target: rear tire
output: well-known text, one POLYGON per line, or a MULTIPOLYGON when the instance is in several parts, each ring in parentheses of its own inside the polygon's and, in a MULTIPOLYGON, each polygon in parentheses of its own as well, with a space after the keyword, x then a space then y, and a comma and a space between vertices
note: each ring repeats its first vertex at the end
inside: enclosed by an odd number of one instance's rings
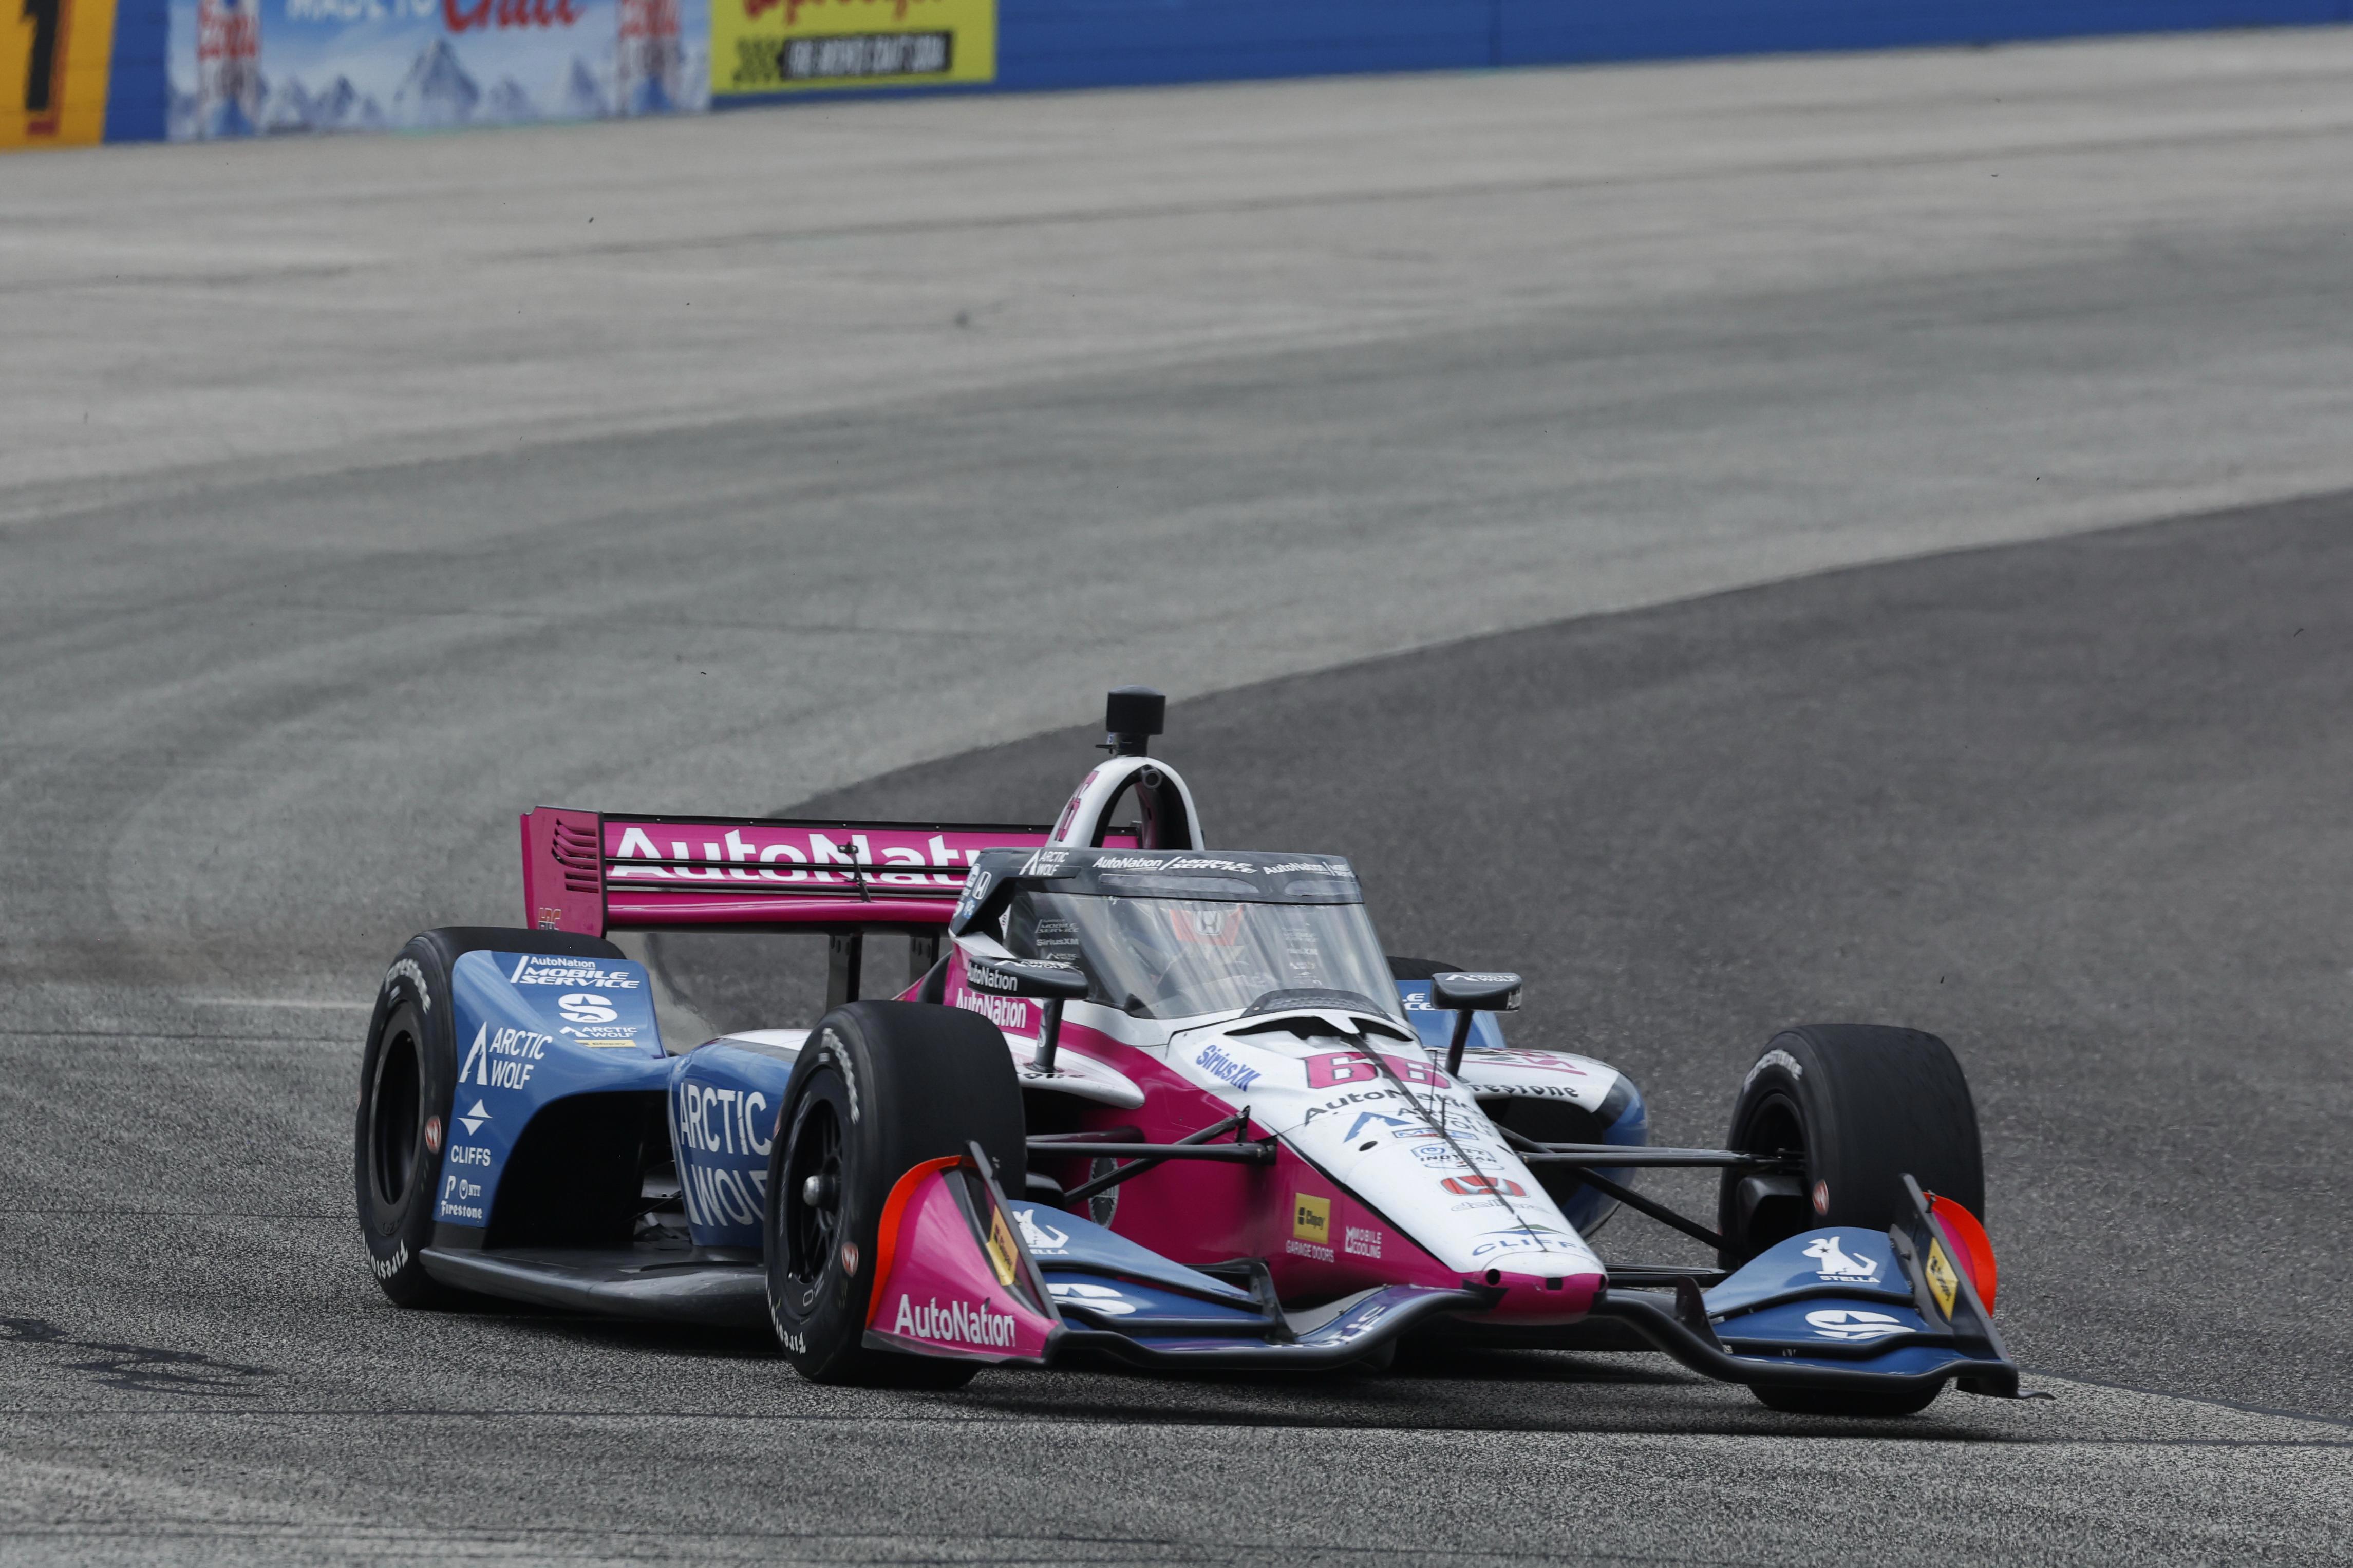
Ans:
POLYGON ((1778 1034, 1751 1068, 1736 1100, 1726 1148, 1750 1152, 1799 1152, 1805 1160, 1802 1177, 1725 1173, 1720 1190, 1718 1229, 1725 1238, 1720 1266, 1734 1269, 1781 1239, 1812 1229, 1836 1226, 1882 1232, 1907 1215, 1903 1174, 1982 1215, 1984 1190, 1981 1148, 1974 1108, 1961 1068, 1945 1041, 1921 1031, 1877 1026, 1813 1024, 1778 1034))
POLYGON ((804 1377, 823 1384, 942 1389, 961 1386, 977 1373, 981 1363, 872 1351, 862 1343, 873 1290, 879 1221, 891 1191, 908 1170, 927 1160, 962 1155, 976 1141, 990 1156, 1000 1189, 1026 1190, 1025 1126, 1018 1082, 1004 1037, 993 1025, 971 1011, 913 1003, 857 1002, 834 1010, 812 1031, 785 1095, 767 1184, 765 1244, 771 1319, 786 1356, 804 1377))
POLYGON ((389 967, 381 984, 364 1050, 354 1134, 354 1174, 357 1214, 373 1273, 385 1295, 400 1307, 458 1305, 468 1297, 431 1279, 420 1256, 432 1242, 443 1149, 446 1145, 456 1073, 451 967, 463 952, 484 950, 618 959, 623 954, 608 942, 574 933, 501 928, 439 928, 413 937, 389 967))
POLYGON ((1859 1418, 1892 1418, 1914 1415, 1935 1401, 1946 1386, 1941 1381, 1924 1394, 1900 1394, 1836 1393, 1806 1390, 1754 1388, 1750 1391, 1768 1407, 1783 1413, 1859 1418))

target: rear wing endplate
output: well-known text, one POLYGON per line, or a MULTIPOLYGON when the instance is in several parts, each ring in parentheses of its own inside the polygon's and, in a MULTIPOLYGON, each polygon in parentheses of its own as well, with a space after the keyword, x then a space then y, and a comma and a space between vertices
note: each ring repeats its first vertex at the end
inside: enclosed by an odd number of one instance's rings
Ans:
POLYGON ((681 928, 927 929, 947 925, 975 858, 985 850, 1043 847, 1051 826, 633 816, 540 807, 521 817, 526 924, 600 937, 616 931, 681 928))

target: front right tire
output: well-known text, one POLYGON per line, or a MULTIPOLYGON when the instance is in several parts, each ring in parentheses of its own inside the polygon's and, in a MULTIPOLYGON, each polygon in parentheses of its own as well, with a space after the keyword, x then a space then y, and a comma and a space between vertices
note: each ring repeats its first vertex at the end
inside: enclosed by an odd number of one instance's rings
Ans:
MULTIPOLYGON (((1777 1242, 1809 1230, 1839 1227, 1882 1233, 1910 1215, 1903 1175, 1980 1214, 1985 1201, 1981 1146, 1973 1104, 1961 1068, 1944 1040, 1921 1031, 1879 1026, 1813 1025, 1776 1035, 1749 1070, 1736 1100, 1726 1148, 1756 1153, 1797 1152, 1803 1160, 1801 1175, 1725 1173, 1720 1190, 1719 1231, 1725 1238, 1721 1266, 1735 1269, 1777 1242)), ((1893 1394, 1751 1387, 1759 1401, 1778 1412, 1855 1418, 1891 1418, 1917 1413, 1942 1394, 1941 1382, 1924 1392, 1893 1394)))
POLYGON ((1727 1171, 1720 1187, 1721 1267, 1735 1269, 1779 1240, 1816 1228, 1845 1227, 1879 1232, 1909 1216, 1901 1178, 1909 1173, 1927 1191, 1942 1194, 1983 1215, 1984 1177, 1978 1122, 1964 1075, 1949 1047, 1936 1036, 1906 1028, 1857 1025, 1810 1025, 1775 1036, 1749 1070, 1736 1100, 1725 1148, 1750 1153, 1793 1152, 1802 1158, 1802 1174, 1767 1176, 1727 1171))

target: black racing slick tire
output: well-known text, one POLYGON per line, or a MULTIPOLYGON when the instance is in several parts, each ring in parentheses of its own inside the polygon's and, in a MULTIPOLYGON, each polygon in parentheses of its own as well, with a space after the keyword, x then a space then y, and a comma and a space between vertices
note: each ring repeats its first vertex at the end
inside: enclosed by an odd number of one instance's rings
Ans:
POLYGON ((464 1296, 429 1278, 420 1257, 433 1237, 436 1188, 456 1077, 456 1043, 452 1017, 451 966, 467 951, 490 950, 617 959, 623 955, 610 942, 573 933, 517 929, 459 927, 430 930, 411 939, 386 971, 375 1001, 363 1057, 354 1132, 355 1205, 373 1274, 387 1297, 404 1308, 456 1305, 464 1296))
POLYGON ((899 1178, 923 1161, 963 1155, 976 1141, 989 1154, 1000 1189, 1018 1193, 1026 1189, 1025 1122, 1012 1058, 999 1029, 974 1012, 918 1003, 865 1001, 837 1007, 811 1032, 786 1090, 767 1184, 765 1248, 771 1318, 783 1350, 799 1373, 816 1383, 935 1389, 959 1387, 978 1372, 977 1363, 876 1351, 864 1344, 882 1209, 899 1178))
POLYGON ((1726 1147, 1742 1152, 1799 1152, 1803 1174, 1725 1173, 1720 1191, 1721 1266, 1735 1268, 1778 1241, 1813 1228, 1842 1226, 1882 1232, 1906 1214, 1903 1174, 1983 1215, 1984 1177, 1978 1121, 1964 1075, 1950 1048, 1936 1036, 1905 1028, 1856 1025, 1811 1025, 1777 1034, 1749 1070, 1737 1097, 1726 1147))

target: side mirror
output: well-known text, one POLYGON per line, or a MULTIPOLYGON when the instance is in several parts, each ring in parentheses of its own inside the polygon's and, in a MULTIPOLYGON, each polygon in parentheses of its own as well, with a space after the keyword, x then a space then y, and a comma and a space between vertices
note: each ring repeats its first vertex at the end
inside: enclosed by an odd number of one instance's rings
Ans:
POLYGON ((1503 972, 1447 972, 1431 976, 1430 994, 1434 1008, 1456 1012, 1456 1021, 1448 1049, 1446 1069, 1450 1076, 1457 1076, 1476 1014, 1482 1012, 1510 1012, 1519 1010, 1523 978, 1516 973, 1503 972))
POLYGON ((984 958, 967 953, 965 963, 965 984, 976 989, 1029 999, 1056 1002, 1084 998, 1090 986, 1086 975, 1078 970, 1062 964, 1031 960, 984 958))
POLYGON ((1089 981, 1082 971, 1063 964, 1040 961, 984 957, 966 953, 965 961, 965 982, 975 989, 1039 1001, 1042 1005, 1039 1043, 1033 1064, 1039 1075, 1053 1077, 1062 1007, 1066 1001, 1082 999, 1089 990, 1089 981))
POLYGON ((1507 1012, 1519 1010, 1522 977, 1516 973, 1450 972, 1434 975, 1430 982, 1432 1005, 1441 1010, 1481 1012, 1507 1012))

